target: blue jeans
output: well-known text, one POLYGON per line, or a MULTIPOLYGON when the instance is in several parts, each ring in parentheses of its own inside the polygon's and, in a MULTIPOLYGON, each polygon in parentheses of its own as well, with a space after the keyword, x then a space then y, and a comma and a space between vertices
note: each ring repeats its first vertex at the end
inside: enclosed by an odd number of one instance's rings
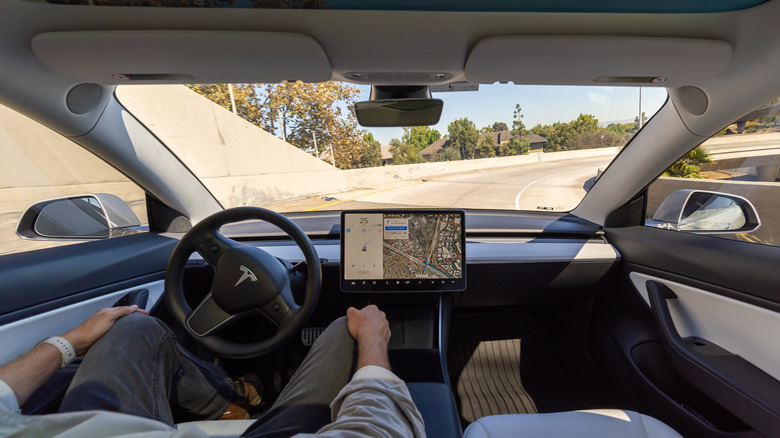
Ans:
MULTIPOLYGON (((102 410, 126 413, 156 420, 172 425, 177 422, 218 419, 235 396, 229 376, 217 366, 200 360, 179 345, 170 329, 157 319, 139 314, 132 314, 122 318, 97 342, 89 349, 61 404, 60 412, 102 410)), ((351 377, 355 363, 355 342, 347 331, 346 317, 333 322, 314 344, 303 362, 270 410, 255 422, 244 435, 248 437, 286 437, 303 432, 313 433, 330 422, 330 403, 351 377)))

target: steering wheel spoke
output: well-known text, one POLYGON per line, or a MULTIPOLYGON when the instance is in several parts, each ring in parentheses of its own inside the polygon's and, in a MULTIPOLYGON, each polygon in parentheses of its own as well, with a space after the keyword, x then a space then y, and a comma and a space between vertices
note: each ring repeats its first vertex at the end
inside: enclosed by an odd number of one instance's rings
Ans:
POLYGON ((212 268, 217 266, 219 260, 227 250, 240 244, 217 233, 214 233, 213 235, 205 239, 199 244, 197 246, 196 250, 212 267, 212 268))
POLYGON ((224 326, 237 317, 237 315, 233 315, 220 308, 214 301, 211 293, 209 293, 192 312, 187 318, 185 324, 187 329, 193 334, 199 337, 207 336, 211 334, 216 330, 224 326))

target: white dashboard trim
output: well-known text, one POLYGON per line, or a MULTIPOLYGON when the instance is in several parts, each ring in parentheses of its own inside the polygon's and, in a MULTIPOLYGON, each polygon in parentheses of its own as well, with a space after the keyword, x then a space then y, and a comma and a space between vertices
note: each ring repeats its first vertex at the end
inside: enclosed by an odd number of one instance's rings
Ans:
MULTIPOLYGON (((567 242, 545 242, 538 239, 481 239, 477 241, 466 241, 467 264, 525 263, 554 262, 614 262, 620 260, 620 255, 616 248, 602 240, 596 239, 567 242)), ((292 243, 285 245, 265 245, 261 242, 256 242, 252 244, 262 249, 274 256, 295 263, 303 261, 303 255, 298 246, 292 243)), ((331 265, 340 263, 340 247, 337 241, 325 243, 315 241, 314 245, 319 258, 328 260, 324 265, 331 265)), ((202 260, 201 256, 195 252, 190 260, 202 260)))

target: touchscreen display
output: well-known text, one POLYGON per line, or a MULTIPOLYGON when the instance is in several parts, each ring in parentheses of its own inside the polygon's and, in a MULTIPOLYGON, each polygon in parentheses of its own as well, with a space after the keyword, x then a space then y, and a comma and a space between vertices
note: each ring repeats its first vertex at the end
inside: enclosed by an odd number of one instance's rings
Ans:
POLYGON ((341 283, 343 291, 456 291, 465 289, 465 256, 464 215, 463 211, 447 210, 371 210, 367 211, 342 211, 341 244, 341 283))

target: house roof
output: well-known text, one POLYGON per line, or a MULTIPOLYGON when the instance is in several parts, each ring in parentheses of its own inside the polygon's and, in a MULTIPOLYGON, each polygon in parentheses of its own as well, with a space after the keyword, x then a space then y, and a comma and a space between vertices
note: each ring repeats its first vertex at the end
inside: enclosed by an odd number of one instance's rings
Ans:
POLYGON ((449 137, 445 137, 441 138, 419 152, 422 157, 432 155, 439 153, 446 145, 449 141, 449 137))
POLYGON ((387 146, 382 146, 380 147, 381 153, 381 159, 392 159, 393 157, 392 153, 390 150, 392 146, 393 145, 385 145, 387 146))

